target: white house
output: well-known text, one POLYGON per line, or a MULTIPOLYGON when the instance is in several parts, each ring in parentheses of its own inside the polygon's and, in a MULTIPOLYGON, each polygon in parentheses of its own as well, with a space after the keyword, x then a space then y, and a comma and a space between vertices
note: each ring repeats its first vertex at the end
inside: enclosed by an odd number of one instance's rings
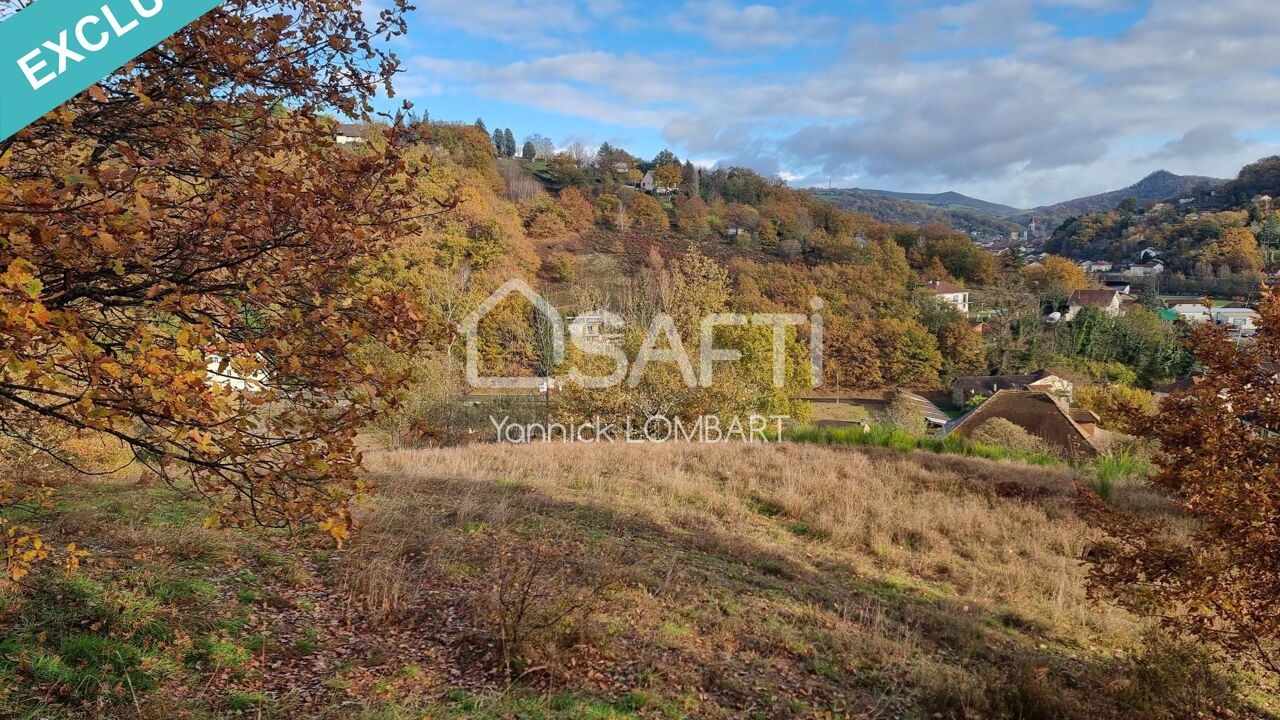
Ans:
POLYGON ((638 187, 645 192, 660 194, 668 194, 673 192, 677 189, 657 184, 655 173, 651 170, 645 174, 638 187))
POLYGON ((1103 273, 1110 272, 1114 266, 1113 262, 1103 261, 1084 261, 1078 264, 1087 273, 1103 273))
POLYGON ((1215 308, 1211 313, 1214 323, 1228 326, 1231 331, 1247 337, 1257 333, 1257 323, 1260 318, 1260 314, 1250 308, 1215 308))
POLYGON ((1138 278, 1159 276, 1164 271, 1165 267, 1161 261, 1154 261, 1132 265, 1130 268, 1124 271, 1124 276, 1138 278))
POLYGON ((583 313, 574 317, 569 325, 569 336, 580 341, 598 342, 616 346, 621 344, 624 335, 617 330, 622 326, 621 318, 605 310, 596 310, 583 313))
POLYGON ((967 316, 970 310, 970 291, 945 281, 930 281, 929 286, 937 300, 951 305, 967 316))
POLYGON ((1079 290, 1072 293, 1069 303, 1069 308, 1064 320, 1073 320, 1085 307, 1098 307, 1105 313, 1113 317, 1121 315, 1122 297, 1120 293, 1113 290, 1079 290))
POLYGON ((1230 307, 1222 308, 1206 308, 1203 304, 1185 303, 1179 303, 1168 308, 1187 322, 1195 324, 1210 322, 1227 326, 1231 332, 1245 336, 1251 336, 1257 333, 1257 323, 1260 318, 1259 313, 1249 308, 1230 307))
POLYGON ((342 145, 361 143, 366 141, 367 133, 367 129, 363 126, 355 124, 344 123, 338 125, 335 131, 334 139, 337 144, 342 145))
POLYGON ((1157 248, 1147 247, 1140 252, 1138 256, 1139 260, 1144 261, 1157 260, 1165 253, 1157 248))

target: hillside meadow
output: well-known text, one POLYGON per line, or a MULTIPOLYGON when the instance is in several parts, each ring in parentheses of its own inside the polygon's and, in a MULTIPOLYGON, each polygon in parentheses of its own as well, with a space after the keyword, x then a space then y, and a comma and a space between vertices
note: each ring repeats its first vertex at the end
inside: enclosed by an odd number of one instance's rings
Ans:
MULTIPOLYGON (((0 706, 5 717, 318 718, 1109 718, 1264 717, 1266 684, 1215 665, 1194 648, 1161 636, 1130 614, 1086 597, 1081 559, 1094 533, 1086 519, 1099 500, 1063 470, 933 454, 793 445, 546 445, 369 452, 365 460, 378 497, 362 511, 363 531, 341 550, 308 536, 200 528, 204 508, 134 474, 69 486, 44 518, 50 541, 80 537, 92 553, 76 575, 42 584, 39 593, 7 593, 0 607, 0 706)), ((1151 515, 1169 514, 1171 505, 1141 486, 1120 485, 1112 502, 1151 515)))

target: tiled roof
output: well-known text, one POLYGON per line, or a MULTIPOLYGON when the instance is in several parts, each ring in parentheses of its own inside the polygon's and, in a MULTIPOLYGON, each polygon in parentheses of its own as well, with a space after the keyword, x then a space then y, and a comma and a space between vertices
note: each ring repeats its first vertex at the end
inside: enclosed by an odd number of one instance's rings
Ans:
POLYGON ((933 281, 929 283, 930 287, 938 294, 960 294, 968 292, 967 290, 949 282, 948 281, 933 281))
POLYGON ((1072 293, 1069 304, 1074 307, 1094 306, 1095 307, 1109 307, 1115 302, 1117 291, 1113 290, 1077 290, 1072 293))
POLYGON ((946 435, 954 433, 967 438, 985 422, 997 418, 1005 419, 1045 442, 1067 457, 1095 457, 1100 451, 1093 438, 1072 416, 1072 412, 1048 393, 1037 391, 1002 390, 969 413, 945 426, 942 432, 946 435))

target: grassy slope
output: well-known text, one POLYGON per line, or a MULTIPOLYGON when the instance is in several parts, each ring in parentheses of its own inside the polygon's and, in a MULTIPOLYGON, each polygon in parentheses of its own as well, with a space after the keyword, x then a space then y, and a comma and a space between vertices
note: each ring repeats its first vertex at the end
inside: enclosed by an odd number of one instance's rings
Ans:
MULTIPOLYGON (((198 505, 176 502, 169 491, 127 481, 71 488, 50 517, 53 537, 89 540, 95 561, 73 580, 46 580, 40 593, 10 593, 0 604, 0 717, 73 717, 76 703, 91 703, 84 716, 117 717, 549 718, 710 717, 1187 717, 1192 703, 1231 695, 1198 659, 1169 647, 1145 648, 1141 627, 1131 616, 1086 600, 1078 558, 1091 532, 1077 514, 1083 500, 1067 475, 1057 471, 954 457, 798 446, 551 446, 473 448, 375 454, 369 466, 384 491, 358 544, 337 552, 274 535, 200 530, 198 505)), ((1158 509, 1161 503, 1132 488, 1118 491, 1118 501, 1158 509)))

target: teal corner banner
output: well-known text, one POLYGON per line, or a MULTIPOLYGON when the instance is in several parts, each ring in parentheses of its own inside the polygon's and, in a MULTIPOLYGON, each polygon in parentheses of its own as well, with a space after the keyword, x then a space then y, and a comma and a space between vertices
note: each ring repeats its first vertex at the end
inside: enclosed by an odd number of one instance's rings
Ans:
POLYGON ((0 23, 0 140, 6 139, 156 45, 220 4, 223 0, 36 0, 32 5, 0 23))

